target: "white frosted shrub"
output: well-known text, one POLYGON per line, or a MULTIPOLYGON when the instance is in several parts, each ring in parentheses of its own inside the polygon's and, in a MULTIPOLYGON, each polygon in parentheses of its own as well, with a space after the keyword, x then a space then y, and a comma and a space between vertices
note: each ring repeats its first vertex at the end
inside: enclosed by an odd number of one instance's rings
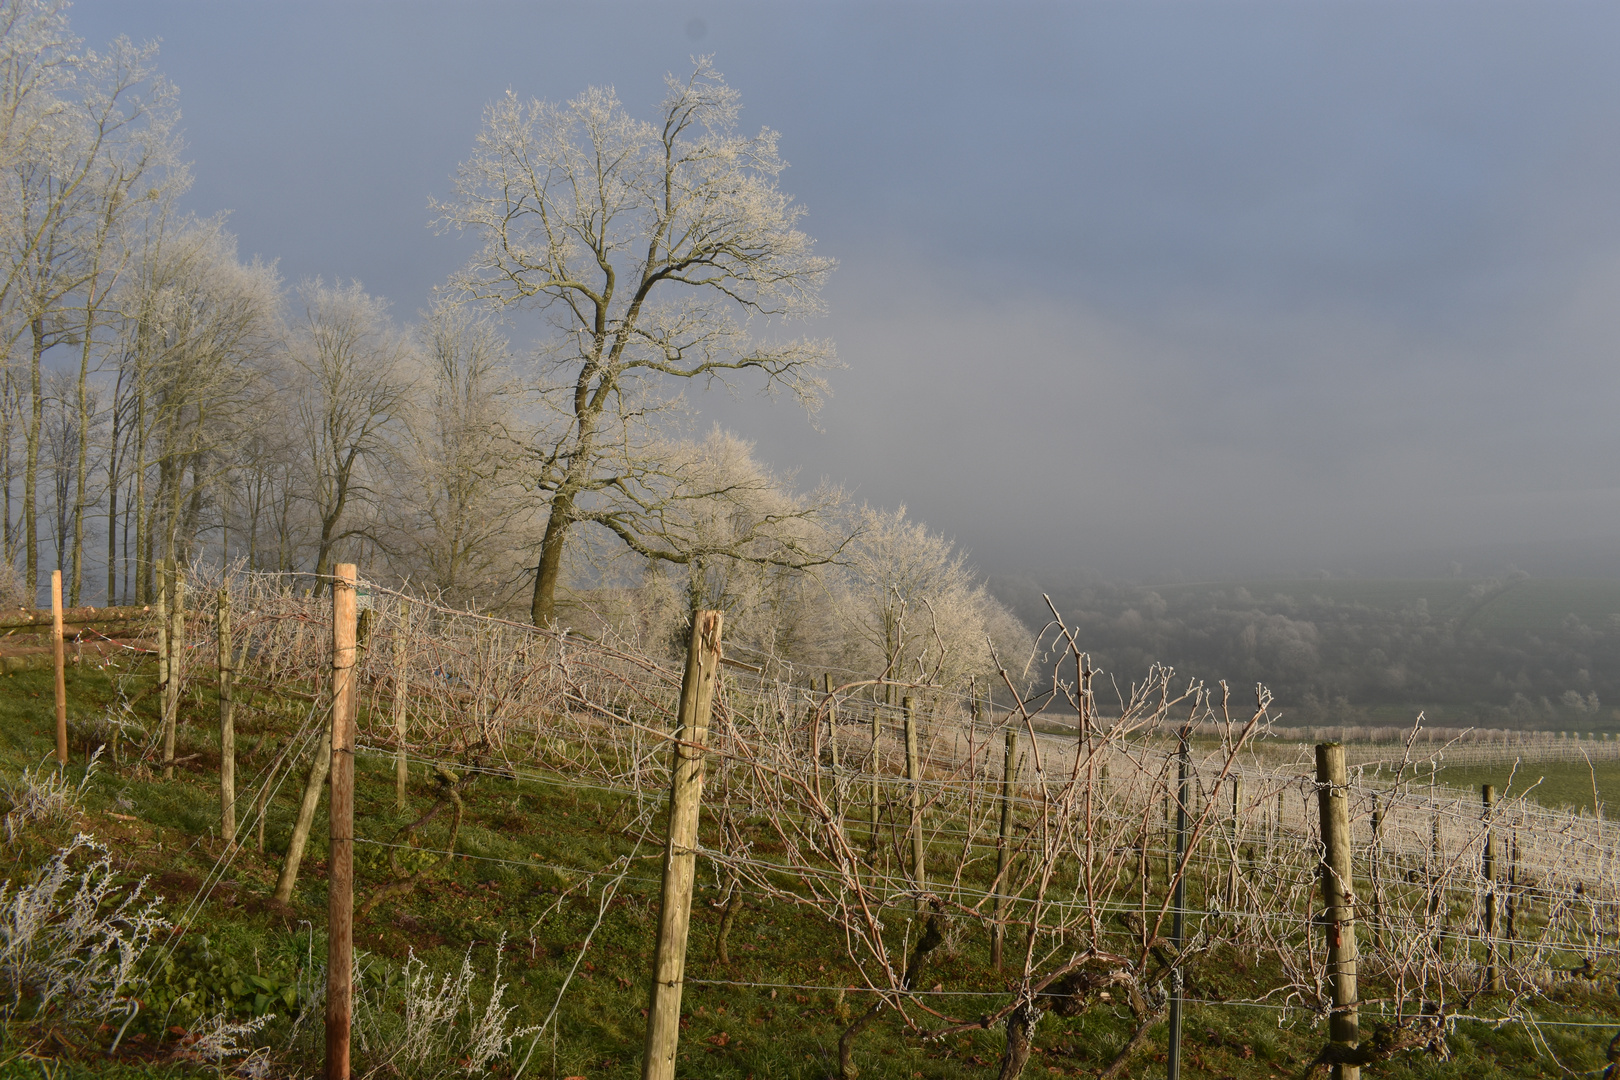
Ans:
POLYGON ((500 978, 505 936, 497 947, 488 996, 476 993, 477 979, 469 948, 457 973, 436 973, 411 951, 402 974, 403 1016, 384 1010, 382 1002, 356 996, 358 1032, 375 1065, 370 1074, 396 1073, 418 1078, 437 1078, 456 1072, 483 1076, 494 1062, 509 1054, 514 1042, 534 1033, 538 1028, 510 1028, 510 1017, 515 1007, 502 1005, 507 984, 500 978))
POLYGON ((136 964, 158 933, 172 925, 159 914, 159 898, 144 896, 146 878, 132 885, 118 883, 109 849, 82 833, 60 851, 26 883, 0 882, 0 978, 7 998, 6 1015, 27 1018, 54 1014, 73 1020, 105 1019, 130 1012, 142 981, 136 964))

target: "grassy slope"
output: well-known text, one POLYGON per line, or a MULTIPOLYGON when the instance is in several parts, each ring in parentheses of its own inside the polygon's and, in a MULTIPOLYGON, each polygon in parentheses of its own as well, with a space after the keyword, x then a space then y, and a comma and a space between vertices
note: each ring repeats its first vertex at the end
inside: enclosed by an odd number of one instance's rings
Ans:
MULTIPOLYGON (((396 968, 411 947, 441 969, 451 969, 470 945, 481 968, 488 968, 494 940, 508 934, 507 972, 521 1023, 539 1023, 598 914, 601 890, 558 897, 577 877, 548 867, 595 867, 635 847, 618 829, 630 816, 617 795, 487 778, 471 789, 458 857, 436 883, 357 922, 357 942, 373 981, 396 968)), ((723 1079, 823 1078, 857 995, 794 987, 846 985, 853 977, 829 928, 782 907, 749 904, 733 932, 730 968, 715 960, 716 893, 707 874, 694 911, 681 1076, 723 1079), (759 986, 709 986, 711 978, 759 986)), ((642 846, 562 1005, 555 1065, 550 1044, 538 1048, 529 1077, 637 1077, 648 958, 656 915, 657 852, 642 846)), ((84 826, 113 842, 134 871, 156 874, 161 890, 178 901, 190 900, 221 847, 209 834, 218 807, 205 702, 188 720, 182 753, 202 752, 168 785, 133 768, 103 771, 94 785, 84 826)), ((190 955, 234 959, 283 976, 325 950, 316 928, 324 922, 322 818, 293 904, 285 909, 267 901, 279 860, 245 852, 191 922, 190 955)), ((1322 1042, 1321 1032, 1280 1026, 1273 1011, 1194 1005, 1186 1021, 1185 1077, 1265 1078, 1294 1074, 1322 1042)), ((1000 1048, 1000 1033, 982 1033, 925 1045, 891 1019, 873 1026, 857 1046, 863 1077, 990 1077, 1000 1048)), ((1521 1028, 1463 1024, 1452 1039, 1453 1061, 1411 1058, 1367 1072, 1369 1077, 1478 1078, 1558 1076, 1521 1028)), ((1127 1036, 1126 1020, 1095 1010, 1073 1021, 1049 1016, 1041 1024, 1028 1077, 1095 1075, 1127 1036)), ((47 672, 0 677, 0 773, 14 776, 49 753, 50 697, 47 672)), ((388 839, 403 819, 392 810, 392 764, 360 758, 357 836, 388 839)), ((1000 980, 987 968, 983 935, 969 932, 925 977, 947 991, 994 990, 1000 980)), ((0 1080, 26 1076, 169 1075, 133 1062, 111 1065, 83 1052, 78 1063, 12 1061, 0 1067, 0 1080)), ((1264 978, 1237 958, 1196 976, 1190 992, 1203 998, 1252 997, 1264 978)), ((1578 1070, 1599 1067, 1611 1028, 1547 1028, 1549 1042, 1578 1070)), ((1615 998, 1572 984, 1547 1016, 1620 1024, 1615 998)), ((88 672, 71 680, 75 723, 93 719, 113 692, 108 680, 88 672)), ((277 800, 268 833, 272 854, 284 844, 302 777, 301 769, 277 800)), ((56 838, 39 832, 6 853, 18 867, 44 857, 56 838)), ((379 848, 358 848, 361 895, 381 875, 379 848)), ((153 1060, 164 1055, 155 1025, 130 1045, 153 1060)), ((1130 1076, 1157 1075, 1163 1052, 1158 1048, 1133 1065, 1130 1076)), ((970 1015, 987 999, 945 996, 943 1008, 970 1015)), ((244 717, 240 745, 254 744, 258 721, 244 717)), ((249 779, 267 762, 268 752, 240 766, 249 779)), ((6 1058, 29 1045, 13 1030, 6 1058)), ((409 812, 419 815, 431 802, 418 791, 409 812)))

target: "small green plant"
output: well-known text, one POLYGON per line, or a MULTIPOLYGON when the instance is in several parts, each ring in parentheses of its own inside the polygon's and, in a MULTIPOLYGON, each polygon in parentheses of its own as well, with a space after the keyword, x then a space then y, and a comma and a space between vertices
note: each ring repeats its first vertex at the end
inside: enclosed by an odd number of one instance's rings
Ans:
POLYGON ((166 1027, 177 1025, 190 1030, 208 1016, 230 1021, 263 1019, 276 1014, 295 1015, 308 992, 300 989, 298 974, 285 959, 266 966, 245 964, 239 953, 218 946, 205 935, 186 935, 172 946, 159 947, 150 959, 150 981, 143 999, 150 1024, 166 1027))

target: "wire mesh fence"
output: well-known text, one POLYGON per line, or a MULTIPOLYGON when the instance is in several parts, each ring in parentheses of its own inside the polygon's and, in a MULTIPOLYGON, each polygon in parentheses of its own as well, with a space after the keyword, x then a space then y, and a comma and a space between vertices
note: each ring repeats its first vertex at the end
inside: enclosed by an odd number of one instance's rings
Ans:
MULTIPOLYGON (((818 683, 773 657, 751 655, 724 667, 708 739, 699 865, 724 898, 746 894, 788 906, 826 926, 826 948, 857 974, 854 983, 801 988, 865 994, 929 1038, 976 1028, 1006 1028, 1010 1055, 1025 1047, 1038 1015, 1124 1002, 1137 1027, 1129 1052, 1165 1013, 1176 974, 1243 956, 1255 974, 1251 992, 1222 1002, 1321 1023, 1335 1008, 1323 935, 1321 789, 1305 747, 1286 747, 1263 687, 1242 701, 1225 686, 1205 687, 1155 667, 1103 716, 1083 675, 1040 702, 1024 701, 1005 672, 1001 706, 976 691, 835 674, 818 683), (917 972, 949 934, 993 940, 1006 990, 926 989, 917 972), (1179 804, 1177 745, 1187 736, 1187 799, 1179 804), (1179 882, 1186 930, 1176 947, 1169 934, 1179 882), (1178 857, 1176 809, 1187 816, 1178 857)), ((607 636, 593 639, 473 614, 372 585, 361 588, 358 754, 432 794, 434 809, 417 825, 386 835, 361 835, 360 909, 388 903, 454 857, 464 786, 478 776, 612 794, 620 799, 614 831, 624 843, 598 865, 530 858, 522 872, 564 874, 573 888, 657 877, 646 853, 660 850, 682 673, 674 660, 607 636)), ((1512 759, 1516 747, 1430 745, 1416 736, 1352 757, 1348 784, 1354 922, 1369 1056, 1436 1044, 1459 1016, 1536 1024, 1533 1005, 1561 980, 1614 972, 1620 932, 1620 832, 1601 817, 1551 812, 1514 793, 1491 801, 1438 783, 1462 750, 1512 759)), ((171 678, 208 686, 217 664, 212 609, 199 598, 228 589, 240 708, 292 717, 237 797, 242 842, 262 841, 266 807, 319 758, 331 661, 330 604, 310 577, 241 575, 199 583, 171 678)), ((856 1019, 839 1054, 846 1066, 862 1021, 856 1019)), ((160 746, 153 734, 142 752, 155 762, 160 746)))

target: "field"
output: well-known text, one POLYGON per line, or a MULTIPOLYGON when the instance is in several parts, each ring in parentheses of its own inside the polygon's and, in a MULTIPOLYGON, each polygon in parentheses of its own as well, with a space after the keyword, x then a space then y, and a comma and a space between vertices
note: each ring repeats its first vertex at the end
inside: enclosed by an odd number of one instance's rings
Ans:
MULTIPOLYGON (((1287 722, 1408 726, 1420 713, 1439 725, 1620 733, 1620 579, 1535 579, 1513 574, 1502 578, 1245 580, 1147 585, 1061 584, 1045 589, 1101 669, 1115 675, 1141 670, 1150 662, 1166 663, 1191 677, 1240 685, 1261 682, 1270 687, 1287 722)), ((1039 586, 1025 580, 993 582, 1002 598, 1032 627, 1051 619, 1039 586)))
MULTIPOLYGON (((661 789, 613 790, 578 773, 528 770, 468 776, 454 857, 404 893, 357 917, 362 1029, 397 1006, 410 957, 449 974, 470 954, 476 972, 474 1005, 488 1001, 497 943, 506 942, 500 969, 513 1028, 541 1024, 555 1006, 558 1020, 542 1040, 513 1043, 523 1075, 553 1079, 638 1077, 650 953, 657 913, 658 853, 647 845, 662 829, 661 789)), ((305 1007, 324 951, 326 822, 318 813, 299 885, 287 905, 270 897, 303 778, 301 767, 271 802, 262 853, 250 831, 233 862, 221 863, 214 698, 200 673, 184 701, 174 782, 129 751, 97 768, 75 820, 28 825, 6 848, 16 878, 42 862, 74 829, 93 832, 111 844, 127 876, 150 874, 185 932, 167 942, 168 959, 116 1060, 104 1057, 109 1034, 8 1023, 0 1079, 16 1076, 181 1076, 201 1069, 171 1060, 187 1035, 208 1013, 295 1013, 305 1007), (271 984, 269 1004, 239 989, 250 976, 271 984)), ((791 852, 765 828, 751 832, 749 852, 762 871, 728 857, 720 792, 723 773, 705 817, 701 860, 683 1007, 681 1077, 822 1079, 837 1075, 838 1037, 864 1009, 869 975, 836 929, 793 898, 800 884, 772 868, 791 852), (747 875, 721 957, 728 880, 741 868, 747 875)), ((1295 997, 1265 1003, 1268 990, 1294 980, 1259 943, 1224 942, 1219 920, 1201 922, 1213 936, 1190 967, 1182 1075, 1192 1078, 1298 1076, 1325 1039, 1320 1017, 1295 997)), ((1457 1018, 1447 1038, 1451 1059, 1404 1053, 1363 1073, 1370 1078, 1560 1077, 1548 1049, 1573 1069, 1602 1068, 1604 1047, 1620 1022, 1620 1005, 1606 980, 1564 977, 1518 1004, 1540 1027, 1457 1018)), ((913 1026, 887 1011, 859 1039, 860 1076, 935 1080, 994 1076, 1007 1039, 1001 1024, 927 1040, 930 1017, 909 1005, 913 1026)), ((356 862, 361 900, 389 879, 388 845, 444 795, 426 760, 412 763, 408 808, 395 810, 393 756, 369 751, 357 756, 356 862)), ((1133 1035, 1131 1012, 1105 1001, 1069 1016, 1053 1011, 1038 1020, 1027 1076, 1099 1076, 1133 1035)), ((1006 997, 1010 973, 991 969, 983 924, 952 921, 910 1001, 971 1017, 1006 997)), ((133 696, 132 729, 158 729, 149 665, 126 674, 73 669, 68 677, 76 764, 106 732, 105 719, 133 696)), ((17 777, 49 755, 50 674, 26 671, 0 678, 0 777, 15 794, 17 777)), ((299 726, 300 706, 284 670, 282 687, 244 693, 239 722, 241 774, 248 785, 299 726)), ((263 1030, 279 1076, 310 1076, 318 1058, 310 1027, 291 1032, 285 1015, 263 1030)), ((1157 1076, 1164 1067, 1165 1025, 1155 1022, 1120 1076, 1157 1076)), ((903 892, 887 900, 896 946, 917 936, 903 892)), ((928 858, 944 887, 955 842, 948 828, 930 840, 928 858)), ((446 842, 443 819, 421 831, 421 856, 446 842)), ((1289 886, 1285 906, 1309 906, 1309 876, 1289 886)), ((1192 902, 1208 908, 1212 877, 1192 881, 1192 902)), ((1168 878, 1154 870, 1141 879, 1148 891, 1162 895, 1168 878)), ((1369 963, 1365 993, 1371 1003, 1381 994, 1369 963)), ((1295 918, 1299 939, 1318 940, 1307 919, 1295 918)), ((977 856, 961 887, 983 880, 977 856)), ((1492 999, 1482 998, 1474 1013, 1489 1016, 1492 999)), ((1466 926, 1466 902, 1450 918, 1466 926)), ((492 1074, 520 1072, 510 1060, 492 1074)))
POLYGON ((1620 799, 1620 763, 1609 761, 1594 761, 1590 768, 1584 763, 1546 762, 1525 762, 1515 768, 1512 760, 1495 767, 1447 767, 1440 772, 1440 781, 1449 786, 1477 791, 1482 784, 1493 784, 1499 794, 1527 794, 1530 799, 1551 809, 1571 809, 1591 814, 1594 810, 1594 787, 1599 805, 1610 811, 1620 799))

